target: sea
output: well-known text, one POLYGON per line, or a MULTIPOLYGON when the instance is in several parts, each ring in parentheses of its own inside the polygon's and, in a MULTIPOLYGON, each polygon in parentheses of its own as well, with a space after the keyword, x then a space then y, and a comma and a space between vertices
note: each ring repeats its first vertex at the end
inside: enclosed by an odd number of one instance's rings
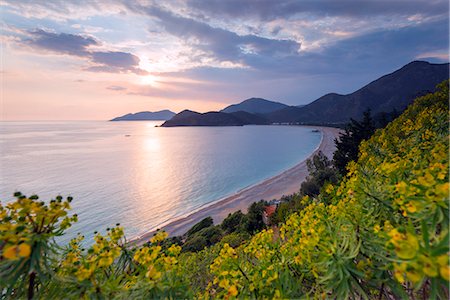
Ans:
POLYGON ((42 201, 49 201, 58 195, 74 197, 71 213, 77 213, 79 219, 58 242, 65 243, 80 233, 84 235, 88 244, 92 242, 95 231, 103 232, 118 223, 124 227, 127 238, 131 239, 153 230, 257 183, 276 175, 306 159, 320 143, 322 133, 300 126, 189 127, 178 127, 170 128, 158 127, 163 121, 108 122, 104 121, 48 121, 18 122, 0 122, 0 200, 3 205, 14 200, 13 193, 19 191, 26 195, 37 194, 42 201))

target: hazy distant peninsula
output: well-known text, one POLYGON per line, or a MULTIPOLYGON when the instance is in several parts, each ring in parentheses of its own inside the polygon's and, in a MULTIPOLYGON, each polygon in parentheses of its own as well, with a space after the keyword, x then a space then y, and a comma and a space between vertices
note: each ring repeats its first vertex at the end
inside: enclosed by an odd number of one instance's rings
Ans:
POLYGON ((135 113, 131 113, 118 117, 115 118, 109 121, 132 121, 153 120, 168 120, 175 116, 175 113, 169 110, 160 110, 162 111, 150 112, 152 111, 147 111, 135 113))
POLYGON ((261 116, 242 111, 230 113, 218 112, 214 112, 200 113, 188 110, 184 110, 178 114, 173 117, 172 119, 168 120, 161 125, 163 127, 190 126, 233 126, 256 125, 266 125, 270 124, 269 120, 261 116))

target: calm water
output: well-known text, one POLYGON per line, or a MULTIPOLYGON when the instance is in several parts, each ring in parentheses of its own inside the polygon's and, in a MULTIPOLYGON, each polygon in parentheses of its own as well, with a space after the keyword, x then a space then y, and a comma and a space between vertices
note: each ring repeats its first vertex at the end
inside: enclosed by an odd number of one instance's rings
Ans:
POLYGON ((310 128, 294 126, 194 127, 162 128, 155 127, 159 122, 0 122, 0 198, 2 202, 11 201, 13 192, 20 191, 27 195, 38 194, 43 201, 59 195, 74 197, 73 209, 79 216, 79 221, 70 231, 65 240, 80 232, 86 235, 87 240, 91 239, 95 230, 102 231, 118 222, 125 226, 127 237, 134 237, 187 214, 207 204, 234 193, 241 189, 277 174, 304 159, 318 146, 322 134, 312 132, 310 128))

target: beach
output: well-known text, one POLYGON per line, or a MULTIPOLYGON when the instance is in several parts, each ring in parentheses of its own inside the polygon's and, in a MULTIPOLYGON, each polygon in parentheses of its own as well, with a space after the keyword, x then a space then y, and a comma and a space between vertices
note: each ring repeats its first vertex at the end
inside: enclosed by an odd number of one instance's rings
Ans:
MULTIPOLYGON (((289 195, 299 191, 300 185, 304 181, 308 174, 306 160, 320 151, 330 158, 335 150, 335 146, 334 139, 338 137, 342 129, 328 127, 310 126, 311 130, 319 130, 322 134, 322 138, 320 143, 316 149, 310 156, 293 167, 275 176, 256 184, 241 190, 234 194, 217 201, 198 210, 187 216, 174 221, 159 229, 166 231, 171 236, 181 235, 187 232, 192 226, 208 216, 212 217, 215 224, 220 224, 229 214, 239 210, 245 212, 252 203, 263 199, 268 201, 274 199, 278 199, 285 195, 289 195)), ((151 231, 131 241, 139 245, 148 241, 153 235, 155 231, 151 231)))

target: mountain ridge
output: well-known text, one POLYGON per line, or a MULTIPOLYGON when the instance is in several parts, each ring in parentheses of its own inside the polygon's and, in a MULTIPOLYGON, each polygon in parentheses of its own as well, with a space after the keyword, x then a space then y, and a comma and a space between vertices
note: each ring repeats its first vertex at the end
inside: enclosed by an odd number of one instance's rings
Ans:
POLYGON ((430 92, 435 90, 435 86, 449 77, 449 63, 435 64, 423 61, 414 61, 409 63, 401 68, 380 77, 372 81, 354 92, 345 95, 334 93, 329 93, 302 107, 289 107, 265 115, 271 122, 276 123, 325 124, 343 124, 348 122, 350 118, 359 119, 365 110, 369 109, 375 114, 382 112, 390 112, 394 110, 402 111, 417 97, 425 93, 430 92))
POLYGON ((272 112, 283 108, 289 106, 282 103, 269 100, 261 98, 252 97, 241 102, 237 104, 233 104, 226 107, 219 112, 230 113, 242 111, 254 114, 263 114, 272 112))

